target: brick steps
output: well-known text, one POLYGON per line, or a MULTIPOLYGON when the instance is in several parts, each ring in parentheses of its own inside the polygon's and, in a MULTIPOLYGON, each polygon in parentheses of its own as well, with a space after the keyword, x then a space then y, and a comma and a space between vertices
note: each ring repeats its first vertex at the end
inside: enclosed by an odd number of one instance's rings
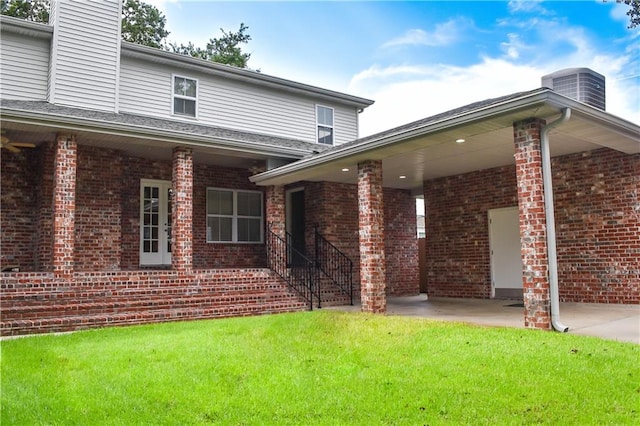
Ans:
POLYGON ((150 298, 126 299, 97 298, 78 301, 70 301, 66 303, 62 299, 55 302, 13 304, 2 308, 2 319, 56 318, 63 314, 64 316, 114 314, 126 312, 138 312, 150 310, 231 306, 237 303, 248 305, 266 306, 270 303, 277 302, 293 304, 298 304, 303 310, 306 304, 290 293, 283 294, 263 293, 224 295, 226 294, 208 294, 186 295, 168 298, 163 295, 156 295, 150 298))
POLYGON ((306 309, 306 304, 299 301, 291 302, 274 301, 269 303, 261 304, 237 304, 206 307, 176 308, 105 314, 81 315, 62 316, 45 318, 19 319, 3 320, 1 324, 1 335, 19 335, 71 331, 112 326, 133 325, 162 322, 192 320, 280 313, 301 311, 306 309))
POLYGON ((174 272, 130 272, 79 274, 66 281, 45 273, 36 274, 20 273, 0 277, 0 335, 16 335, 68 331, 99 327, 156 322, 253 315, 307 310, 309 305, 304 301, 271 271, 264 269, 248 270, 222 270, 200 271, 190 274, 182 274, 174 272))

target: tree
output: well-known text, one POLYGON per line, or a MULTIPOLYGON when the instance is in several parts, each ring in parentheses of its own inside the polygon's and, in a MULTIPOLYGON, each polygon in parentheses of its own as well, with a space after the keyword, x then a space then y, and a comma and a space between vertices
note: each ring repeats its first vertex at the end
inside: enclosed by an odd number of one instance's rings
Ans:
MULTIPOLYGON (((630 29, 640 26, 640 0, 616 0, 616 3, 623 3, 629 6, 629 9, 626 14, 629 18, 629 24, 627 28, 630 29)), ((601 0, 606 3, 609 0, 601 0)))
POLYGON ((248 43, 251 39, 250 35, 245 32, 250 28, 241 22, 238 32, 227 32, 220 28, 223 36, 219 38, 211 38, 204 49, 195 46, 190 42, 186 45, 182 44, 170 43, 169 48, 170 51, 187 55, 202 59, 234 66, 241 68, 247 68, 247 64, 251 54, 242 52, 240 45, 248 43))
POLYGON ((49 0, 1 0, 0 5, 0 12, 1 14, 15 17, 34 22, 48 23, 49 17, 50 4, 49 0))
MULTIPOLYGON (((622 0, 623 3, 631 7, 627 13, 627 17, 629 15, 630 23, 628 27, 630 29, 635 27, 640 26, 640 0, 622 0)), ((620 2, 621 0, 616 0, 620 2)))
POLYGON ((123 0, 122 13, 122 25, 121 27, 122 39, 126 41, 151 47, 160 48, 165 47, 165 40, 169 33, 165 28, 166 22, 165 16, 155 7, 137 0, 123 0))

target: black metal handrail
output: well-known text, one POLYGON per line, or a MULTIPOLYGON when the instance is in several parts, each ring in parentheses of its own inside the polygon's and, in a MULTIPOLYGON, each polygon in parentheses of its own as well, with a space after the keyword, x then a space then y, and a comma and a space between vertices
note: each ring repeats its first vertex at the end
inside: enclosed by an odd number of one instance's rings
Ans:
POLYGON ((342 252, 334 245, 321 235, 316 225, 315 230, 315 261, 316 267, 322 271, 327 277, 331 279, 334 284, 349 296, 350 304, 353 305, 353 262, 342 252))
POLYGON ((315 294, 317 301, 317 307, 321 309, 321 302, 319 289, 317 285, 316 269, 313 262, 292 246, 290 237, 288 234, 286 240, 274 233, 271 229, 267 229, 266 247, 267 249, 267 260, 269 268, 279 276, 309 304, 309 309, 313 311, 313 300, 315 294))

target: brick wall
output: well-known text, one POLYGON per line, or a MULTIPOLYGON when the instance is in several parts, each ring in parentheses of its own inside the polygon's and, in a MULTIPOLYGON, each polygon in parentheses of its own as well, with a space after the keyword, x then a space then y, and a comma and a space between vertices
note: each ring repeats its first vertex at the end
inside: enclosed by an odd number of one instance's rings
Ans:
MULTIPOLYGON (((308 252, 313 254, 313 228, 316 223, 322 235, 350 258, 354 263, 354 285, 358 288, 360 280, 359 276, 360 258, 358 232, 358 197, 356 185, 328 182, 305 182, 305 207, 307 236, 306 237, 308 252)), ((408 191, 384 189, 385 221, 385 234, 387 295, 406 295, 419 293, 418 256, 416 233, 415 200, 408 191)))
POLYGON ((411 295, 419 293, 418 244, 416 229, 416 213, 415 200, 408 191, 384 189, 384 198, 385 238, 386 261, 387 295, 411 295))
POLYGON ((490 259, 488 229, 488 209, 516 206, 517 200, 515 167, 509 166, 432 180, 424 182, 426 242, 427 283, 428 295, 436 297, 457 297, 490 298, 490 259))
MULTIPOLYGON (((172 180, 172 160, 154 161, 124 155, 118 151, 79 144, 78 149, 75 225, 76 246, 74 267, 76 271, 138 270, 139 266, 140 179, 172 180)), ((53 209, 55 145, 49 142, 36 149, 23 151, 17 154, 3 152, 1 176, 2 182, 0 223, 2 227, 1 264, 17 264, 22 271, 52 271, 53 241, 53 209)), ((196 165, 194 173, 193 206, 193 268, 253 268, 266 266, 263 244, 206 244, 206 187, 238 189, 262 190, 248 181, 250 171, 243 169, 196 165)))
POLYGON ((193 249, 194 253, 193 262, 194 268, 225 268, 229 267, 242 268, 265 267, 266 261, 264 244, 218 244, 206 242, 206 187, 214 187, 230 189, 257 190, 263 191, 264 187, 259 187, 249 182, 250 171, 246 169, 234 168, 226 168, 215 166, 196 165, 194 173, 194 202, 193 249))
POLYGON ((3 149, 0 158, 0 179, 2 186, 0 193, 1 200, 0 207, 0 228, 2 232, 2 244, 0 244, 0 267, 5 267, 14 265, 19 266, 22 271, 35 271, 37 262, 37 246, 38 234, 34 232, 37 228, 38 218, 38 201, 35 189, 38 187, 39 151, 34 149, 23 149, 18 154, 3 149))
POLYGON ((604 149, 567 156, 552 160, 557 239, 560 297, 564 301, 620 303, 640 303, 640 155, 628 155, 611 150, 604 149))
MULTIPOLYGON (((622 303, 640 303, 640 202, 639 197, 640 177, 640 155, 629 155, 606 149, 552 158, 557 239, 560 301, 622 303)), ((491 286, 490 258, 488 236, 488 209, 517 206, 517 190, 514 165, 432 180, 424 183, 425 202, 427 211, 426 220, 427 284, 429 296, 489 298, 491 286)))
POLYGON ((121 255, 121 240, 122 212, 121 193, 122 189, 120 177, 123 169, 123 160, 118 151, 103 149, 80 145, 78 149, 78 160, 76 194, 76 217, 75 221, 76 243, 75 269, 80 271, 95 270, 119 270, 121 255))

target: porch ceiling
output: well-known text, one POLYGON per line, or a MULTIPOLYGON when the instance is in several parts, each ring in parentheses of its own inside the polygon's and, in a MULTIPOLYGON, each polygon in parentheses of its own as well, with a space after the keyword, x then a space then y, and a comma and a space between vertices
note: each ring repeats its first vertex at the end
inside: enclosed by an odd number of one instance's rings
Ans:
POLYGON ((451 176, 491 168, 514 164, 515 153, 512 123, 532 117, 545 119, 549 123, 559 117, 562 109, 568 107, 572 110, 571 119, 550 132, 551 156, 559 156, 607 147, 631 154, 640 153, 640 127, 611 115, 549 91, 543 91, 527 102, 513 101, 514 106, 504 105, 491 106, 492 110, 473 118, 473 113, 484 112, 469 110, 460 115, 430 122, 421 127, 409 125, 401 127, 397 133, 391 131, 365 138, 361 145, 339 147, 333 152, 326 152, 284 167, 255 176, 252 180, 261 185, 285 184, 293 181, 328 181, 356 184, 357 180, 357 163, 364 160, 382 160, 384 186, 412 190, 416 195, 422 193, 423 181, 445 176, 451 176), (465 139, 465 143, 455 143, 459 139, 465 139))
MULTIPOLYGON (((38 146, 44 143, 55 141, 56 135, 60 132, 74 134, 81 145, 100 147, 125 152, 129 155, 148 159, 154 161, 169 161, 172 157, 173 148, 184 144, 177 142, 169 142, 162 140, 146 139, 110 134, 98 133, 83 131, 65 131, 55 127, 34 127, 29 124, 3 121, 2 128, 5 135, 13 141, 20 142, 32 143, 38 146)), ((262 165, 267 156, 253 153, 240 153, 236 156, 226 150, 209 146, 193 146, 194 162, 198 164, 216 165, 230 167, 249 168, 262 165)))

